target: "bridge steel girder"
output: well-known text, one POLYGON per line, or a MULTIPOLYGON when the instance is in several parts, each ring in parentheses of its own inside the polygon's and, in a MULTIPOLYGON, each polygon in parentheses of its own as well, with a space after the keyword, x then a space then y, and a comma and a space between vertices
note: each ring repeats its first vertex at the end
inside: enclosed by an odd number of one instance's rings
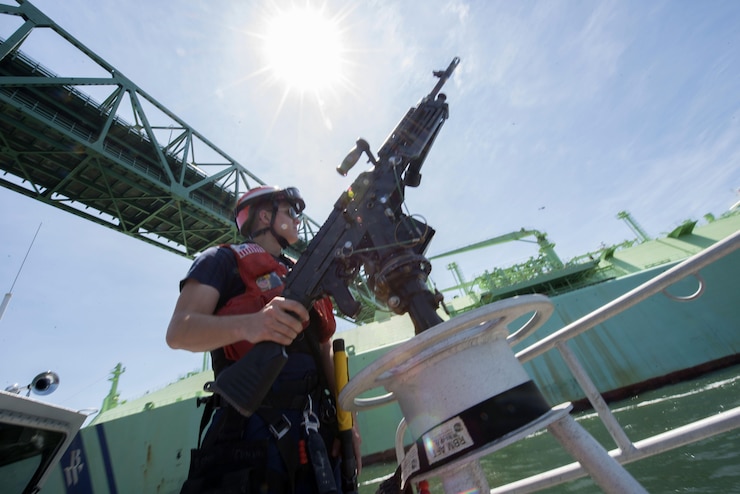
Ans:
MULTIPOLYGON (((68 212, 186 257, 192 257, 210 246, 235 241, 237 236, 232 213, 236 198, 251 188, 265 183, 213 144, 68 33, 28 2, 20 2, 18 7, 0 5, 0 13, 22 17, 25 22, 0 45, 0 185, 68 212), (100 77, 60 77, 23 53, 22 44, 36 28, 52 29, 107 75, 100 77), (80 90, 82 86, 97 86, 109 95, 102 104, 80 90), (127 122, 120 111, 129 101, 134 123, 127 122), (196 154, 206 157, 204 161, 196 161, 196 154)), ((301 227, 301 248, 311 240, 320 225, 306 217, 301 227)))

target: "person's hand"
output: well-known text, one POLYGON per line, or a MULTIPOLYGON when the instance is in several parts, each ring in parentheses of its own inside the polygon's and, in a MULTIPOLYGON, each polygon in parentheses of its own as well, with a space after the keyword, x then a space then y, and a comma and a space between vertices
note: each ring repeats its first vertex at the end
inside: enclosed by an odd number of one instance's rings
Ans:
POLYGON ((261 341, 272 341, 285 346, 289 345, 303 330, 305 324, 309 319, 308 310, 299 302, 281 297, 275 297, 257 313, 251 315, 254 319, 249 326, 252 334, 245 339, 254 343, 261 341))

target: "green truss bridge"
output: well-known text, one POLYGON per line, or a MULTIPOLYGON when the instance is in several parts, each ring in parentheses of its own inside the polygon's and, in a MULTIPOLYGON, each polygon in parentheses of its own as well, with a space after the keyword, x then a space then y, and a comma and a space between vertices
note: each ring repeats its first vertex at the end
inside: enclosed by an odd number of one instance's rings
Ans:
MULTIPOLYGON (((86 219, 184 256, 191 257, 212 245, 234 241, 237 234, 231 215, 236 198, 251 188, 265 183, 221 150, 64 30, 30 3, 18 0, 18 6, 0 4, 0 22, 17 27, 4 39, 0 39, 0 185, 86 219), (52 35, 73 48, 96 75, 59 76, 23 52, 24 44, 41 35, 52 35), (90 94, 97 94, 98 102, 90 94)), ((320 226, 307 217, 302 224, 301 241, 307 243, 320 226)))

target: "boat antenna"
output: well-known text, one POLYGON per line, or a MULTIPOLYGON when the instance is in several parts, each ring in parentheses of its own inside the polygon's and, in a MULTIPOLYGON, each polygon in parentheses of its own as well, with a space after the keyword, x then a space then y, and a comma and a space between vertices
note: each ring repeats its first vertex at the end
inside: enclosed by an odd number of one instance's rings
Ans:
POLYGON ((9 292, 6 293, 0 306, 0 320, 1 320, 12 296, 12 292, 15 285, 19 277, 28 256, 43 223, 40 223, 25 255, 20 267, 10 288, 9 292))

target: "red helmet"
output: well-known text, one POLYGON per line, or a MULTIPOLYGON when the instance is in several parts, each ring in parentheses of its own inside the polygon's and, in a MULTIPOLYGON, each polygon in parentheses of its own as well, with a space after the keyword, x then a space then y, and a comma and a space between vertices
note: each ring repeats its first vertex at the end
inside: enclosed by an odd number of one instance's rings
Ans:
POLYGON ((261 186, 251 189, 244 194, 237 202, 235 210, 235 219, 236 225, 240 233, 246 236, 254 219, 252 212, 256 210, 251 206, 261 205, 267 203, 272 203, 273 210, 277 210, 279 202, 287 202, 292 206, 296 213, 300 214, 305 208, 305 203, 300 194, 299 190, 294 187, 290 187, 282 189, 276 186, 261 186))

